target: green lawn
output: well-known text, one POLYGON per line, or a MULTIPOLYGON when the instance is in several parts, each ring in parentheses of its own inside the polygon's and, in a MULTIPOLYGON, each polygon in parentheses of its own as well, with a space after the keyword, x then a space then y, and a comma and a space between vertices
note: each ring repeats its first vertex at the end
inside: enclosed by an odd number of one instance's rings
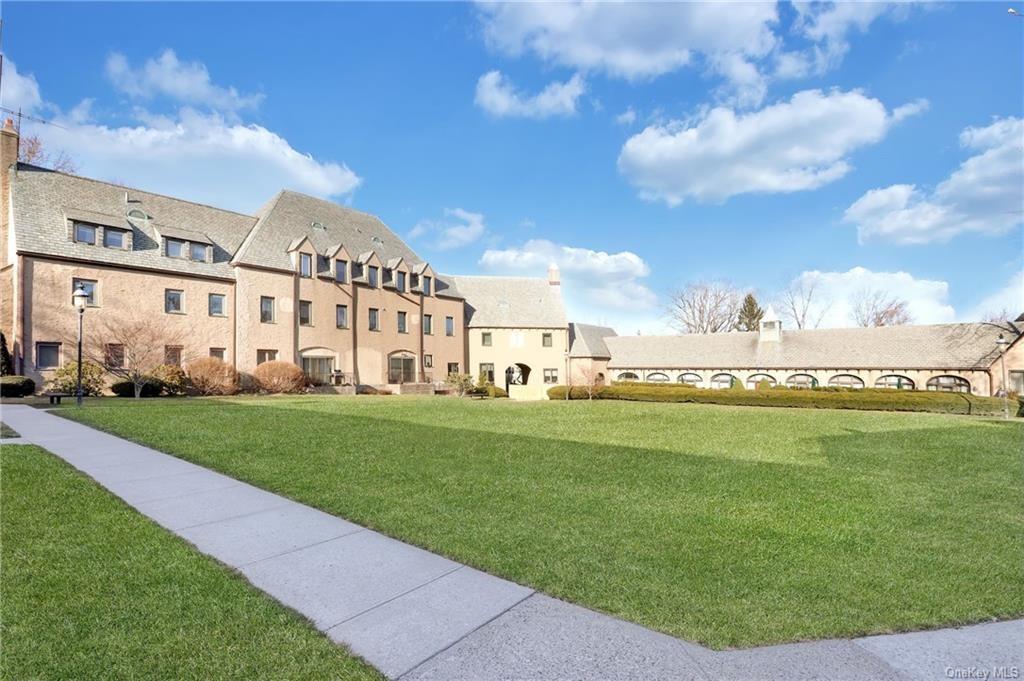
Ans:
POLYGON ((586 401, 529 403, 405 397, 303 397, 117 402, 63 414, 118 433, 554 595, 682 637, 721 647, 952 625, 1024 614, 1024 424, 938 415, 586 401))
POLYGON ((0 679, 84 679, 289 678, 380 679, 376 672, 350 656, 299 617, 143 517, 41 448, 20 445, 3 447, 0 462, 3 496, 0 508, 0 550, 3 569, 0 581, 0 641, 0 679))

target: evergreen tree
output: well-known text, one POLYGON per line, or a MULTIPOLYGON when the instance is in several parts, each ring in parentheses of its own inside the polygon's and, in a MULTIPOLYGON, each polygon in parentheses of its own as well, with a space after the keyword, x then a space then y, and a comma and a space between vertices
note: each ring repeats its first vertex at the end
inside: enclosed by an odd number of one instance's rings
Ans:
POLYGON ((6 339, 4 334, 0 332, 0 375, 6 376, 15 374, 14 373, 13 359, 8 350, 6 339))
POLYGON ((756 299, 753 294, 748 293, 745 297, 739 312, 736 325, 736 329, 740 331, 757 331, 761 320, 765 313, 764 309, 759 306, 756 299))

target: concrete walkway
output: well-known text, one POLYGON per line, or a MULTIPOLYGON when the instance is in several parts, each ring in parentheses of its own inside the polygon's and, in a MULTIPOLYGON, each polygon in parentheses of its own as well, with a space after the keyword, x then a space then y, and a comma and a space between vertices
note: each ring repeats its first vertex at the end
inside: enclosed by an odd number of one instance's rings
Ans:
POLYGON ((142 513, 195 545, 199 550, 240 571, 259 589, 304 615, 332 639, 345 645, 391 678, 484 681, 492 679, 903 679, 996 678, 997 669, 1015 667, 1024 675, 1024 620, 986 624, 963 628, 845 640, 832 640, 718 652, 539 594, 530 589, 484 573, 190 463, 29 407, 4 405, 0 418, 21 434, 20 443, 40 445, 82 471, 142 513))

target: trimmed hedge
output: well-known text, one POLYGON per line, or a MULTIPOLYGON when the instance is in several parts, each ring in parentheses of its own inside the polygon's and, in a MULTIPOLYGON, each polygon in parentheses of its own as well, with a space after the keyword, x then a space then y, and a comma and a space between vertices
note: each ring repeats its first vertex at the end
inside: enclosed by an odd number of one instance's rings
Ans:
MULTIPOLYGON (((128 380, 115 381, 109 388, 117 397, 122 397, 135 398, 135 387, 133 382, 128 380)), ((153 378, 148 378, 142 385, 140 396, 144 398, 156 397, 160 395, 165 388, 162 382, 153 378)))
POLYGON ((0 376, 0 396, 5 397, 23 397, 31 395, 35 392, 36 384, 32 379, 24 376, 10 375, 0 376))
MULTIPOLYGON (((670 384, 632 383, 616 383, 595 392, 594 399, 611 399, 640 401, 786 407, 928 412, 953 414, 1002 415, 1004 401, 1000 398, 982 397, 961 393, 953 393, 883 389, 846 389, 842 388, 800 389, 775 388, 752 390, 713 390, 670 384)), ((556 386, 547 391, 550 399, 565 399, 566 386, 556 386)), ((573 387, 569 399, 587 399, 586 388, 573 387)), ((1024 401, 1010 406, 1019 415, 1024 415, 1024 401)))
POLYGON ((497 386, 488 384, 484 386, 477 386, 466 390, 465 394, 469 396, 486 396, 490 398, 505 398, 509 396, 504 389, 497 386))

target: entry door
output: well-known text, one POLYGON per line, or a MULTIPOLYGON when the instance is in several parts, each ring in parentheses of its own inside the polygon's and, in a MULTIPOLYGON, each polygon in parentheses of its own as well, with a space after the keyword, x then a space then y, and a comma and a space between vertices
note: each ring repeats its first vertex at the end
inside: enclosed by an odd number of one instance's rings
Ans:
POLYGON ((313 384, 318 385, 327 385, 330 381, 333 369, 333 360, 330 358, 302 357, 302 367, 304 372, 313 384))
POLYGON ((415 362, 414 358, 408 357, 391 357, 389 360, 389 371, 388 382, 395 384, 415 382, 415 362))

